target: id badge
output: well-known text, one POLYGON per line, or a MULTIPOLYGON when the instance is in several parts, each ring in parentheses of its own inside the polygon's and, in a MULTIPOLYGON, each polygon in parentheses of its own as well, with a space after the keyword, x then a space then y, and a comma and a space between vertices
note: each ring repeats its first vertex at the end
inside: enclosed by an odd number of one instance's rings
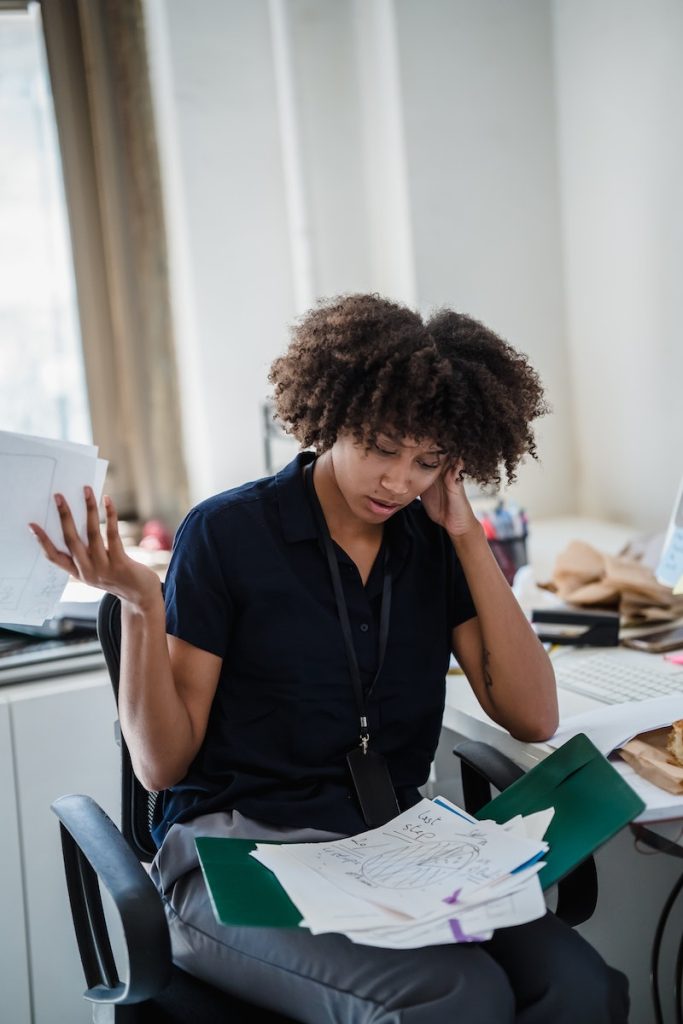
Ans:
POLYGON ((364 753, 360 746, 347 754, 347 760, 365 822, 372 827, 381 826, 401 812, 399 807, 385 758, 379 753, 369 749, 364 753))

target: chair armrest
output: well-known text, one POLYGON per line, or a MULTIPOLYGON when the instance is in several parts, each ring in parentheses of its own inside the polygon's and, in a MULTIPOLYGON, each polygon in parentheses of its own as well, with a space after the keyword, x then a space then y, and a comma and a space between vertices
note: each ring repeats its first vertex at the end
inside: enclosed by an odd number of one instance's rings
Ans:
POLYGON ((50 807, 59 819, 67 886, 78 946, 87 986, 85 997, 96 1003, 128 1004, 141 1002, 154 996, 169 983, 172 967, 169 932, 160 896, 151 880, 115 825, 94 800, 87 796, 73 794, 56 799, 50 807), (128 959, 128 981, 119 980, 102 905, 100 883, 108 891, 120 916, 128 959))
POLYGON ((491 784, 501 792, 524 774, 524 770, 499 750, 483 742, 465 739, 454 747, 453 752, 461 761, 461 771, 465 809, 469 814, 474 814, 491 799, 491 784))
MULTIPOLYGON (((499 750, 481 741, 465 740, 454 746, 453 754, 460 759, 464 805, 468 813, 475 814, 491 799, 491 785, 501 792, 522 776, 525 771, 499 750)), ((598 886, 595 862, 592 856, 587 858, 558 883, 555 915, 571 926, 583 923, 591 917, 597 904, 598 886)))

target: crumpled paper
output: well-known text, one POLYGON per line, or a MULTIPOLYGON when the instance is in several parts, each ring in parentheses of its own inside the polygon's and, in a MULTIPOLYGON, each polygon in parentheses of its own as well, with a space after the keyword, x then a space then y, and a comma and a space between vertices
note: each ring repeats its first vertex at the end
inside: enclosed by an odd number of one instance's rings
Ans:
POLYGON ((625 554, 615 555, 604 554, 585 542, 576 540, 571 542, 557 558, 551 581, 540 586, 557 594, 563 601, 573 605, 607 607, 619 610, 622 625, 638 625, 654 622, 672 621, 683 616, 683 596, 675 596, 670 589, 657 582, 652 568, 625 554))
POLYGON ((670 732, 670 726, 640 734, 619 749, 620 756, 640 775, 658 787, 676 795, 683 795, 683 767, 677 764, 667 750, 667 739, 670 732))

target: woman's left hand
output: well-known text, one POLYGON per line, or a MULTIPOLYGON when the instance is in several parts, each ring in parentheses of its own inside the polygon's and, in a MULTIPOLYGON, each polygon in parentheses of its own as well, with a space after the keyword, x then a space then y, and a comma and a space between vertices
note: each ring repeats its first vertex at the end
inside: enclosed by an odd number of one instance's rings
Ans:
POLYGON ((430 518, 445 529, 451 537, 461 536, 479 525, 466 494, 463 476, 463 463, 459 462, 447 466, 437 479, 421 496, 422 504, 430 518))

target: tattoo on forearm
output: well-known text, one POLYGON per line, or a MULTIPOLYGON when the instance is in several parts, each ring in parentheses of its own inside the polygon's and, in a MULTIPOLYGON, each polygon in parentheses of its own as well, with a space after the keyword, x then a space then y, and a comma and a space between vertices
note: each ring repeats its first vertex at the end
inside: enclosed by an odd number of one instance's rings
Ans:
POLYGON ((485 647, 483 650, 483 658, 482 665, 485 685, 489 690, 493 685, 493 681, 489 667, 490 653, 485 647))

